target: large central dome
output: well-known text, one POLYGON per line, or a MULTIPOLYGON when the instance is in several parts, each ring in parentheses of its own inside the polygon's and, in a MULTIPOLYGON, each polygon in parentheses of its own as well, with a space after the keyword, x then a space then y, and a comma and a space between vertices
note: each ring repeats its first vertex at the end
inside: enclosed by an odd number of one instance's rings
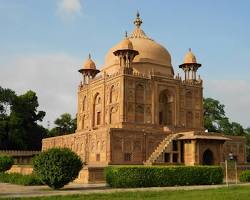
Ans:
MULTIPOLYGON (((134 58, 132 66, 137 72, 144 73, 148 73, 153 71, 160 74, 169 76, 173 76, 173 70, 171 62, 171 57, 168 51, 164 47, 148 37, 140 27, 142 23, 142 21, 139 16, 139 12, 134 22, 136 26, 134 30, 129 37, 129 39, 132 43, 133 49, 138 51, 139 55, 134 58)), ((108 52, 105 58, 105 64, 103 70, 110 72, 116 71, 114 67, 119 65, 119 61, 117 57, 112 53, 119 48, 119 43, 111 48, 108 52)))

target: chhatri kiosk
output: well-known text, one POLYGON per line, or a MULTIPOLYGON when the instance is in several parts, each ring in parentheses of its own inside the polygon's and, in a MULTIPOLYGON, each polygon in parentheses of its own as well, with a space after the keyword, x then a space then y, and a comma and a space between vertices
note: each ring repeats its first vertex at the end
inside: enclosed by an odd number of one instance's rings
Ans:
POLYGON ((175 75, 171 60, 170 53, 162 46, 145 34, 141 27, 142 21, 138 12, 134 21, 135 27, 131 34, 127 36, 120 42, 109 50, 105 58, 105 62, 99 72, 91 56, 84 62, 83 68, 78 71, 82 74, 82 80, 78 88, 77 130, 72 134, 49 138, 43 140, 43 150, 55 147, 68 147, 77 153, 86 164, 79 176, 80 182, 94 182, 103 180, 103 170, 105 166, 111 165, 134 164, 141 165, 170 164, 199 165, 203 164, 210 165, 218 165, 224 161, 229 152, 233 152, 239 163, 246 163, 245 139, 241 137, 226 137, 222 134, 206 133, 203 124, 203 82, 197 74, 198 69, 202 67, 190 49, 185 56, 183 64, 179 66, 183 71, 183 79, 179 74, 175 75))

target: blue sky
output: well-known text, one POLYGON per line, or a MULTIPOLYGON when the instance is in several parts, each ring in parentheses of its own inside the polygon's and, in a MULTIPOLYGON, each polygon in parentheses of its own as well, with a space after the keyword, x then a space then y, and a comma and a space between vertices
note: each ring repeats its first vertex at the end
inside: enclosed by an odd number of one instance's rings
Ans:
POLYGON ((208 1, 192 0, 187 1, 181 0, 156 0, 152 1, 146 0, 107 0, 103 1, 97 0, 43 0, 39 1, 29 0, 0 0, 0 85, 14 89, 18 94, 30 89, 37 92, 41 108, 47 112, 45 123, 48 119, 52 123, 57 116, 65 112, 76 113, 76 92, 80 77, 77 70, 90 52, 97 65, 102 67, 105 55, 109 49, 123 38, 125 31, 131 32, 134 26, 133 21, 137 10, 139 10, 143 21, 142 27, 146 34, 167 48, 172 57, 172 63, 176 72, 180 72, 178 67, 189 47, 191 47, 198 60, 204 66, 198 71, 204 81, 204 96, 219 99, 226 107, 226 112, 232 121, 238 121, 246 127, 250 125, 250 25, 250 1, 246 0, 212 0, 208 1))

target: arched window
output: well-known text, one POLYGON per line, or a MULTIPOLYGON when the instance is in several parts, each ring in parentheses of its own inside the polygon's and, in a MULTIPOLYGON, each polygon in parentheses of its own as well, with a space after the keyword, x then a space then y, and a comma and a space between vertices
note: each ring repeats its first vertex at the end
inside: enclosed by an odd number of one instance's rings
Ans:
POLYGON ((86 96, 84 96, 82 103, 82 112, 86 111, 86 96))
POLYGON ((143 105, 137 105, 135 111, 135 121, 140 123, 144 123, 144 109, 143 105))
POLYGON ((135 104, 136 102, 135 109, 135 121, 139 123, 144 123, 144 112, 145 114, 144 105, 144 86, 141 84, 137 84, 135 88, 135 104))
POLYGON ((200 114, 199 113, 195 113, 195 126, 196 128, 200 128, 201 124, 200 126, 201 123, 200 122, 200 114))
POLYGON ((85 127, 85 115, 83 115, 81 119, 82 119, 82 129, 86 128, 85 127))
POLYGON ((97 104, 101 104, 101 99, 102 98, 98 97, 97 104))
POLYGON ((94 101, 93 112, 94 110, 93 117, 93 125, 96 126, 101 124, 102 122, 101 115, 102 111, 101 98, 99 93, 98 92, 95 96, 94 101))
POLYGON ((174 106, 175 104, 174 99, 174 95, 170 92, 167 90, 165 90, 161 92, 159 96, 159 124, 162 125, 173 125, 174 121, 174 106))
POLYGON ((115 99, 114 97, 115 93, 115 89, 113 84, 110 89, 110 103, 113 103, 115 99))
POLYGON ((193 92, 189 91, 185 93, 187 94, 185 96, 186 100, 186 107, 191 108, 192 106, 192 93, 193 92))
POLYGON ((135 93, 135 99, 136 103, 140 103, 143 104, 144 102, 144 86, 142 84, 138 84, 137 86, 136 84, 135 93))
POLYGON ((186 114, 186 127, 189 128, 193 128, 193 115, 192 111, 188 111, 186 114))
POLYGON ((116 122, 116 118, 115 113, 116 112, 115 108, 112 107, 110 110, 110 124, 114 124, 116 122))

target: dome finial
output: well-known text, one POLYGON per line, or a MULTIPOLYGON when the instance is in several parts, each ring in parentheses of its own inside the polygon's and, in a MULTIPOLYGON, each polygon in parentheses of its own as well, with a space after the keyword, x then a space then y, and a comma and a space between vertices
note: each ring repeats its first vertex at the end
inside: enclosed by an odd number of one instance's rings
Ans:
POLYGON ((90 60, 91 58, 91 54, 89 52, 88 57, 90 60))
POLYGON ((126 30, 125 33, 125 38, 128 38, 128 34, 126 30))
POLYGON ((193 51, 191 50, 193 49, 189 48, 189 52, 193 51))
POLYGON ((140 17, 139 11, 137 9, 136 19, 134 20, 134 24, 135 24, 137 28, 141 28, 140 27, 143 22, 140 17))
POLYGON ((140 14, 138 9, 137 12, 136 16, 139 17, 140 17, 140 14))

